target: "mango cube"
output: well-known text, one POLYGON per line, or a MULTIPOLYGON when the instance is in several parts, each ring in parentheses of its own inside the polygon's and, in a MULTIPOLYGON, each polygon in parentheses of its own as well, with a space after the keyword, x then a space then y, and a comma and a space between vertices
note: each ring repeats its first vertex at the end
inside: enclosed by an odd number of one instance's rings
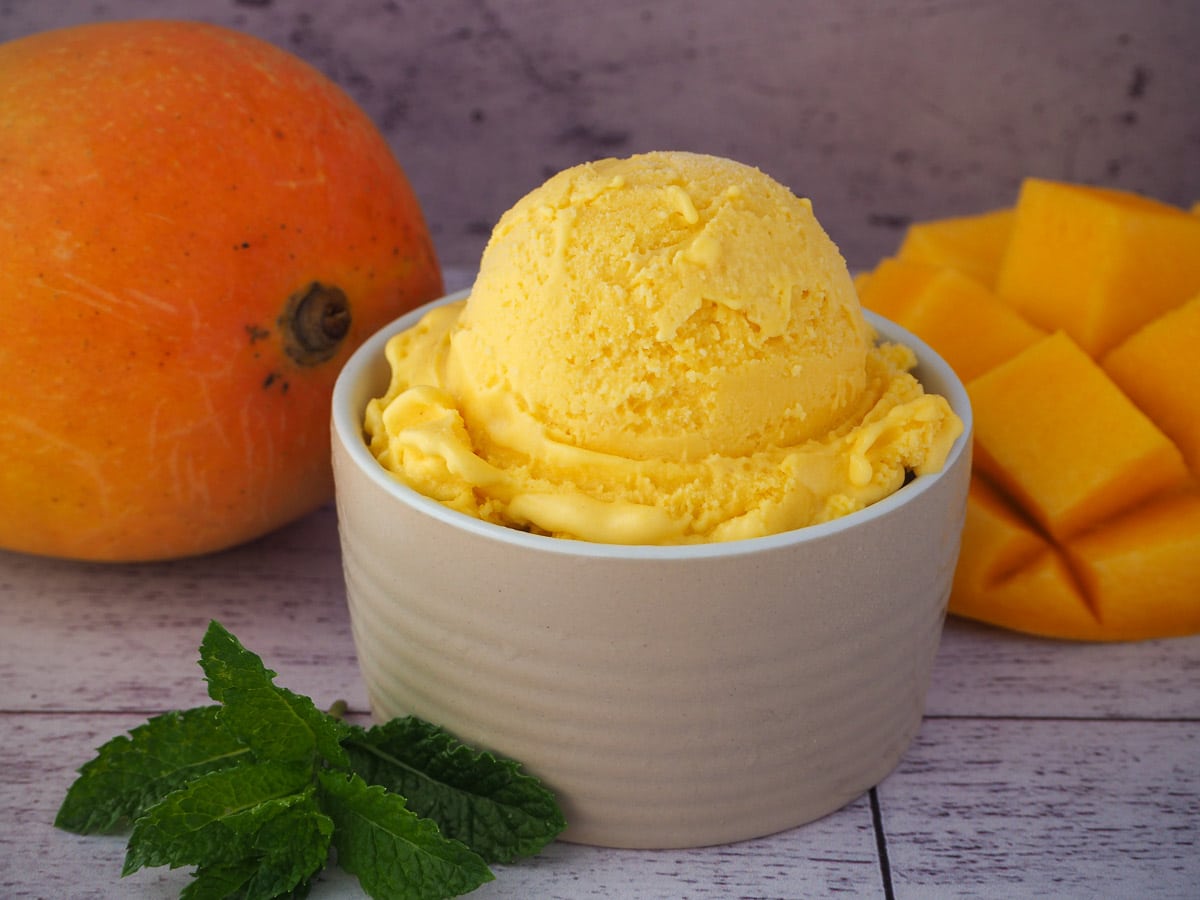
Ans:
POLYGON ((1100 625, 1085 595, 1055 546, 1047 541, 1004 497, 981 478, 974 477, 968 497, 961 553, 954 577, 948 612, 959 616, 1043 636, 1098 640, 1102 635, 1100 625))
POLYGON ((940 353, 963 377, 974 405, 975 464, 949 612, 1036 635, 1082 640, 1129 640, 1200 632, 1200 412, 1200 200, 1186 210, 1115 190, 1027 178, 1013 208, 912 224, 894 255, 855 279, 864 306, 911 330, 940 353))
POLYGON ((1045 333, 1027 322, 976 280, 956 270, 898 258, 883 260, 871 274, 860 295, 863 305, 903 326, 925 341, 950 364, 964 381, 969 381, 1041 339, 1045 333))
POLYGON ((1135 639, 1190 634, 1200 630, 1200 489, 1194 487, 1141 506, 1095 530, 1067 543, 1067 553, 1092 602, 1105 634, 1112 639, 1135 639))
POLYGON ((954 581, 954 595, 982 596, 1013 573, 1046 552, 1051 546, 1013 504, 982 478, 974 477, 971 482, 968 494, 962 543, 954 581))
POLYGON ((1094 361, 1066 334, 1057 331, 966 385, 974 408, 976 466, 1006 491, 1054 538, 1061 541, 1189 478, 1181 454, 1172 442, 1118 389, 1094 361))
POLYGON ((930 220, 914 223, 908 227, 896 254, 901 259, 955 269, 977 280, 986 287, 994 287, 999 268, 1011 231, 1014 215, 1012 208, 1005 208, 979 214, 930 220))
POLYGON ((861 276, 855 281, 860 301, 864 307, 885 317, 898 324, 903 324, 902 319, 916 297, 941 270, 937 267, 922 263, 902 261, 893 257, 884 259, 867 275, 861 276))
POLYGON ((1115 190, 1027 178, 1021 187, 1010 237, 997 276, 997 293, 1030 321, 1048 331, 1063 329, 1093 357, 1103 354, 1147 322, 1200 291, 1200 218, 1182 209, 1147 198, 1115 190))
POLYGON ((1180 449, 1191 471, 1200 477, 1200 358, 1200 294, 1192 300, 1154 320, 1115 348, 1102 361, 1102 366, 1114 381, 1156 424, 1180 449))

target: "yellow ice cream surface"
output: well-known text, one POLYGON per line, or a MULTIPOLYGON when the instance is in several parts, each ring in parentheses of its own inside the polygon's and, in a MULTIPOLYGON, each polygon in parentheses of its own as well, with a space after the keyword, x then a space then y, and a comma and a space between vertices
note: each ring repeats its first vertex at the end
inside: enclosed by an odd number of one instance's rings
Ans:
POLYGON ((843 258, 815 219, 811 204, 753 167, 703 154, 663 152, 595 162, 567 169, 521 199, 501 217, 486 248, 468 307, 456 331, 449 375, 471 418, 473 398, 495 389, 513 394, 564 443, 634 458, 702 458, 712 453, 742 455, 768 443, 790 444, 825 433, 855 411, 865 383, 866 325, 843 258))
POLYGON ((926 395, 910 371, 916 360, 907 347, 875 343, 841 256, 813 217, 811 206, 754 168, 698 154, 660 153, 569 168, 521 200, 502 217, 491 237, 468 301, 440 306, 386 345, 392 377, 388 392, 368 404, 364 425, 372 453, 398 480, 456 510, 491 522, 558 537, 622 544, 670 544, 756 537, 827 521, 865 507, 899 489, 908 474, 938 471, 963 426, 942 397, 926 395))
POLYGON ((868 356, 870 405, 860 422, 829 438, 735 457, 715 455, 699 460, 638 460, 572 446, 551 438, 544 426, 514 405, 497 398, 496 427, 472 432, 464 420, 457 400, 442 384, 450 335, 464 304, 460 302, 431 310, 416 328, 393 338, 386 349, 394 380, 386 396, 370 401, 365 420, 372 452, 400 481, 452 508, 484 520, 555 536, 611 543, 658 544, 732 540, 775 533, 838 518, 888 496, 902 485, 909 470, 919 475, 939 470, 962 426, 943 398, 926 394, 908 371, 915 359, 906 347, 884 343, 868 356))

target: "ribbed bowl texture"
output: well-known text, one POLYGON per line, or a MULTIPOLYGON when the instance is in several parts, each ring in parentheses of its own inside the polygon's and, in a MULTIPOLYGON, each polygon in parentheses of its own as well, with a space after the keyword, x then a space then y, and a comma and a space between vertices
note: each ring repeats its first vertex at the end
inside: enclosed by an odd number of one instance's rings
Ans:
POLYGON ((333 459, 347 596, 359 662, 376 719, 415 713, 470 743, 518 760, 557 794, 568 821, 567 841, 630 848, 690 847, 737 841, 794 827, 831 813, 860 796, 895 768, 920 726, 958 550, 970 469, 971 416, 965 390, 948 366, 917 338, 881 318, 867 314, 882 337, 913 346, 921 360, 916 373, 928 390, 945 395, 967 426, 941 473, 915 479, 894 495, 844 519, 787 533, 737 542, 676 547, 631 547, 552 539, 477 521, 410 490, 382 469, 365 446, 361 425, 366 402, 385 391, 390 376, 382 349, 390 336, 416 323, 425 308, 408 314, 369 339, 346 364, 333 394, 333 459))

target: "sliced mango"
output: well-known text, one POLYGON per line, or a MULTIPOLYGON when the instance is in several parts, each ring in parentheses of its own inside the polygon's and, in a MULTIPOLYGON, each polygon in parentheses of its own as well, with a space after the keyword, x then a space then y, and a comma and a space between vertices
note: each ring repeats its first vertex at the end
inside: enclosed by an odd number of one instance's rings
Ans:
POLYGON ((918 295, 941 270, 937 267, 923 263, 903 261, 893 257, 884 259, 866 276, 860 276, 856 283, 860 301, 865 307, 899 324, 918 295))
POLYGON ((986 287, 993 288, 1012 227, 1014 212, 1010 207, 979 214, 930 220, 914 223, 909 226, 896 254, 901 259, 954 269, 974 278, 986 287))
POLYGON ((968 494, 962 544, 954 581, 954 597, 951 601, 951 611, 960 611, 965 597, 983 597, 993 587, 1021 568, 1048 551, 1051 545, 1021 513, 1019 509, 982 478, 974 477, 971 483, 968 494))
POLYGON ((1191 471, 1200 477, 1200 294, 1189 302, 1159 317, 1128 338, 1103 358, 1102 366, 1115 382, 1179 447, 1191 471))
POLYGON ((1187 209, 1112 190, 1028 178, 1012 209, 912 225, 897 253, 857 279, 864 305, 910 329, 940 352, 963 377, 973 401, 976 431, 975 469, 949 610, 954 614, 1033 634, 1083 640, 1132 640, 1200 632, 1200 285, 1200 201, 1187 209), (986 290, 988 259, 998 259, 993 289, 986 290), (1011 314, 996 314, 996 300, 1011 314))
POLYGON ((1045 333, 1030 324, 976 280, 954 269, 899 258, 883 259, 859 293, 863 305, 910 330, 929 344, 950 364, 964 381, 974 378, 1041 339, 1045 333))
POLYGON ((1182 209, 1147 198, 1115 190, 1027 178, 1020 190, 1010 237, 997 275, 996 292, 1031 322, 1048 331, 1063 329, 1092 356, 1102 355, 1147 322, 1200 291, 1200 218, 1182 209))
POLYGON ((1066 543, 1068 557, 1096 611, 1103 632, 1107 638, 1125 640, 1200 633, 1200 488, 1192 487, 1141 506, 1099 528, 1066 543))
POLYGON ((1054 545, 1044 539, 1002 496, 976 476, 968 497, 961 555, 955 574, 948 611, 955 615, 1047 637, 1098 640, 1105 634, 1078 582, 1054 545))
POLYGON ((1014 497, 1034 520, 1057 540, 1064 540, 1160 492, 1187 481, 1188 474, 1179 450, 1113 383, 1070 337, 1060 330, 967 384, 974 411, 977 468, 1014 497))

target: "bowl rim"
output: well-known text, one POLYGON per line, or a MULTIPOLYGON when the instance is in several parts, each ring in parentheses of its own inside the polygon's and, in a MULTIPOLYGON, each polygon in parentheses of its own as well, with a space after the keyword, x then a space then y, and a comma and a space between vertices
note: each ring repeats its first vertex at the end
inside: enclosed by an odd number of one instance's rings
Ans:
POLYGON ((862 312, 881 340, 905 344, 915 352, 918 362, 914 372, 922 383, 931 376, 945 385, 937 392, 946 398, 963 423, 963 431, 954 443, 940 472, 919 476, 890 495, 865 508, 830 521, 763 536, 720 542, 661 545, 605 543, 545 536, 482 520, 448 507, 406 485, 390 474, 371 454, 362 433, 362 409, 351 410, 351 400, 357 384, 383 356, 386 343, 394 335, 410 328, 433 308, 466 299, 472 289, 464 288, 418 306, 377 330, 354 351, 339 372, 333 390, 331 416, 333 435, 354 465, 381 491, 417 512, 481 538, 514 545, 527 550, 599 558, 667 560, 728 557, 759 553, 834 536, 869 521, 889 516, 943 479, 968 454, 973 436, 973 414, 966 388, 955 372, 928 344, 901 326, 867 309, 862 312))

